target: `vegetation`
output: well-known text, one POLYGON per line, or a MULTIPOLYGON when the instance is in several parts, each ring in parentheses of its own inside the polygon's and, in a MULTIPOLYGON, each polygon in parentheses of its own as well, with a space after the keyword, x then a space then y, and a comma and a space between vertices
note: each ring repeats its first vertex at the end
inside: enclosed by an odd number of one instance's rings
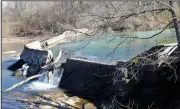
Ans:
MULTIPOLYGON (((159 13, 152 12, 134 16, 126 19, 119 19, 124 15, 145 10, 156 9, 163 7, 155 2, 119 2, 115 1, 97 2, 86 1, 62 2, 59 1, 55 2, 45 1, 41 2, 17 1, 9 1, 7 2, 3 2, 3 6, 2 13, 3 17, 2 18, 3 37, 15 35, 18 36, 24 36, 31 35, 35 36, 40 35, 57 35, 62 33, 66 30, 59 24, 63 24, 73 28, 79 29, 80 28, 85 28, 93 30, 98 29, 108 29, 116 31, 123 31, 128 30, 139 31, 139 30, 143 31, 162 28, 167 24, 169 19, 171 19, 171 14, 167 11, 159 13)), ((173 2, 173 7, 177 14, 178 18, 180 18, 180 13, 179 2, 173 2)), ((172 25, 168 26, 172 28, 172 25)))
MULTIPOLYGON (((137 36, 119 35, 112 37, 111 41, 118 37, 124 40, 115 45, 115 44, 110 45, 113 49, 111 53, 107 55, 107 57, 111 55, 115 52, 118 47, 125 45, 124 42, 130 39, 130 43, 137 39, 149 39, 153 42, 152 38, 160 34, 166 30, 166 28, 175 28, 176 35, 179 43, 180 32, 178 27, 179 25, 177 21, 180 17, 180 10, 178 2, 160 2, 162 3, 154 2, 108 2, 110 1, 102 2, 85 2, 81 1, 71 2, 33 2, 18 1, 14 2, 4 2, 3 13, 3 36, 6 37, 14 35, 17 36, 28 36, 55 35, 62 34, 65 30, 71 30, 66 33, 74 32, 72 34, 76 34, 80 31, 76 31, 81 28, 88 28, 83 30, 103 30, 100 32, 115 31, 120 32, 128 30, 128 34, 134 31, 145 31, 149 30, 160 29, 159 33, 156 33, 151 36, 144 35, 144 37, 137 36)), ((173 45, 173 50, 166 52, 169 48, 164 47, 159 50, 154 48, 141 54, 129 61, 122 64, 113 74, 113 83, 118 85, 120 80, 126 83, 130 81, 137 85, 141 85, 142 80, 140 80, 141 76, 142 68, 147 65, 157 65, 163 68, 169 68, 168 74, 162 73, 168 76, 167 80, 173 80, 174 83, 179 80, 178 74, 179 68, 179 63, 173 63, 173 61, 179 59, 179 52, 175 53, 171 56, 172 52, 176 52, 177 46, 173 45)), ((128 109, 139 108, 139 101, 133 100, 132 102, 129 98, 129 103, 122 103, 118 102, 122 100, 118 99, 122 95, 117 92, 112 97, 110 105, 104 107, 107 108, 124 108, 128 109)), ((6 90, 7 92, 16 87, 22 84, 28 80, 35 77, 31 77, 17 84, 6 90)), ((174 40, 167 40, 163 40, 153 41, 157 44, 168 43, 174 42, 174 40)), ((129 89, 121 90, 121 87, 117 87, 124 96, 129 93, 129 89)), ((91 42, 94 37, 89 36, 96 36, 85 32, 85 35, 90 37, 90 39, 86 46, 91 42)), ((152 104, 148 105, 148 109, 151 109, 155 102, 153 100, 152 104)), ((147 70, 144 71, 152 72, 153 72, 154 67, 151 71, 151 67, 147 70)), ((136 90, 141 93, 139 90, 143 91, 144 89, 140 86, 141 88, 136 90)), ((165 84, 163 83, 168 81, 163 79, 161 85, 165 84)), ((161 88, 166 91, 168 89, 172 90, 166 86, 166 89, 161 88)), ((161 68, 156 70, 161 73, 161 68)), ((56 107, 60 107, 60 105, 56 103, 56 107)), ((30 102, 24 99, 23 102, 30 102)), ((137 47, 137 52, 141 51, 137 47)), ((138 41, 131 44, 139 43, 138 41)), ((34 75, 39 77, 40 75, 34 75)), ((152 83, 156 85, 156 82, 152 83)))

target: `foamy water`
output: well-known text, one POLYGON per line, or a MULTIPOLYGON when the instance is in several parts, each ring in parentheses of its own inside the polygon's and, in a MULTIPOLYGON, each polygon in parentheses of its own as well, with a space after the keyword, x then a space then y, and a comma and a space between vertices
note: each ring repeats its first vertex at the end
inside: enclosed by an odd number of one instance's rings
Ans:
MULTIPOLYGON (((41 76, 38 80, 28 84, 28 85, 24 87, 24 90, 27 91, 45 91, 55 88, 57 88, 59 84, 63 73, 63 68, 62 70, 60 69, 54 69, 53 72, 51 71, 47 74, 43 76, 41 76)), ((42 72, 41 72, 39 73, 44 73, 42 72)))
MULTIPOLYGON (((57 88, 61 79, 62 73, 63 71, 59 69, 54 69, 54 73, 53 74, 51 73, 50 72, 51 76, 50 74, 50 79, 48 82, 47 75, 43 76, 45 77, 41 77, 36 81, 34 81, 25 85, 23 85, 23 89, 21 90, 28 91, 44 91, 49 90, 55 88, 57 88)), ((10 59, 9 59, 4 62, 3 63, 2 68, 6 70, 6 74, 8 72, 10 76, 11 72, 12 71, 7 70, 7 67, 12 64, 16 62, 21 58, 19 57, 14 57, 10 59)), ((3 82, 5 82, 4 80, 3 82)), ((10 87, 9 85, 8 87, 10 87)), ((12 78, 13 80, 13 77, 12 78)))
MULTIPOLYGON (((18 90, 23 90, 28 92, 31 91, 46 91, 52 89, 57 88, 60 82, 62 76, 63 70, 61 69, 54 69, 52 73, 52 70, 50 74, 49 72, 49 75, 45 75, 41 77, 36 81, 34 81, 25 85, 24 85, 18 90), (49 79, 47 78, 48 76, 49 78, 49 79)), ((8 73, 8 75, 11 75, 11 71, 7 70, 7 67, 12 64, 16 62, 21 58, 19 57, 14 57, 10 59, 9 59, 5 61, 4 61, 2 66, 5 71, 6 69, 6 73, 8 73)), ((4 85, 4 90, 8 88, 13 85, 12 83, 12 85, 8 85, 6 88, 4 85)), ((8 79, 10 80, 13 79, 17 79, 15 78, 10 76, 8 79)), ((4 79, 6 78, 3 78, 3 83, 7 82, 4 79)), ((19 80, 17 81, 19 82, 23 80, 23 79, 19 80)))
POLYGON ((27 91, 44 91, 54 88, 58 87, 44 82, 39 81, 35 81, 31 83, 24 87, 24 90, 27 91))

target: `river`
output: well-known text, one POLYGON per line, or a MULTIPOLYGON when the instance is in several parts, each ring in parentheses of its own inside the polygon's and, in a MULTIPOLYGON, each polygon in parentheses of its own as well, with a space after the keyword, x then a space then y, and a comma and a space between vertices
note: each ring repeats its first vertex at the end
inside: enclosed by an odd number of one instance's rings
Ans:
MULTIPOLYGON (((176 42, 176 38, 174 30, 172 30, 168 29, 161 34, 149 40, 133 40, 127 39, 124 43, 117 47, 117 49, 113 52, 114 48, 121 42, 125 39, 123 39, 118 37, 114 37, 110 35, 105 36, 100 39, 93 39, 88 45, 83 48, 81 47, 87 44, 85 43, 76 43, 64 44, 60 44, 57 46, 51 48, 52 51, 56 51, 59 47, 62 48, 66 48, 74 51, 75 56, 87 57, 92 60, 100 62, 112 63, 112 64, 116 62, 118 60, 126 61, 130 59, 138 54, 144 52, 142 51, 147 50, 150 48, 154 46, 158 43, 167 43, 176 42)), ((41 87, 37 86, 36 88, 35 86, 39 83, 33 83, 35 84, 29 83, 25 84, 13 90, 8 93, 4 93, 3 91, 8 88, 24 79, 23 77, 15 77, 11 76, 12 72, 6 69, 11 63, 15 61, 13 55, 9 54, 2 54, 2 104, 2 108, 7 109, 23 109, 27 107, 28 107, 28 105, 23 103, 18 102, 17 103, 16 98, 23 97, 27 97, 31 96, 39 91, 37 88, 37 87, 41 88, 46 87, 47 85, 40 84, 41 87), (35 91, 32 91, 31 88, 34 88, 35 91)), ((16 53, 20 53, 21 52, 23 48, 23 44, 11 43, 4 44, 6 43, 2 44, 2 52, 9 51, 16 51, 16 53)), ((150 31, 148 32, 135 32, 130 34, 130 36, 147 37, 151 36, 158 31, 150 31)), ((50 86, 48 87, 54 90, 58 91, 58 89, 53 87, 54 86, 50 86)), ((43 89, 46 90, 46 88, 43 89)))

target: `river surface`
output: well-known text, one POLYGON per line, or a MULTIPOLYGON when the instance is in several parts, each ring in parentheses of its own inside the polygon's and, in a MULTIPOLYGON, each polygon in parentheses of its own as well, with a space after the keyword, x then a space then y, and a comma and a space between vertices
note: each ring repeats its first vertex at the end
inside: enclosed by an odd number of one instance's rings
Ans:
MULTIPOLYGON (((117 37, 116 37, 109 35, 103 36, 102 38, 98 39, 94 39, 87 45, 88 41, 81 43, 60 44, 57 46, 51 48, 52 51, 56 51, 59 48, 66 48, 74 51, 75 56, 87 57, 88 58, 95 61, 102 62, 110 63, 114 63, 118 60, 126 61, 134 57, 138 54, 144 52, 142 51, 147 50, 150 48, 154 46, 158 43, 167 43, 176 42, 176 37, 174 31, 175 30, 166 30, 166 31, 159 35, 149 40, 136 40, 128 39, 122 44, 119 43, 125 40, 124 39, 117 37), (118 48, 114 51, 115 46, 116 47, 118 48), (119 45, 118 47, 116 46, 119 45), (81 47, 84 46, 83 48, 81 47)), ((9 54, 2 54, 2 104, 2 108, 5 109, 23 109, 27 107, 28 105, 16 101, 16 98, 23 98, 31 96, 36 93, 38 93, 39 89, 38 88, 42 89, 48 85, 42 83, 42 84, 34 82, 34 84, 30 83, 25 84, 17 88, 16 88, 8 93, 4 93, 3 91, 8 88, 24 79, 23 77, 17 77, 11 76, 12 72, 6 69, 6 68, 18 59, 18 57, 12 57, 15 55, 9 54), (30 90, 32 89, 33 87, 35 91, 30 90)), ((2 52, 9 51, 16 51, 16 53, 20 53, 22 51, 24 44, 8 43, 6 44, 2 44, 2 52)), ((159 31, 151 31, 147 32, 135 32, 130 34, 130 36, 147 37, 149 37, 158 32, 159 31)), ((58 91, 58 89, 53 87, 54 86, 47 86, 50 88, 54 90, 58 91)), ((43 89, 46 90, 46 88, 43 89)))
POLYGON ((160 30, 155 31, 141 32, 125 33, 102 36, 89 40, 89 39, 81 43, 77 42, 65 44, 60 44, 57 46, 51 47, 52 51, 55 51, 60 48, 65 48, 74 51, 75 56, 80 57, 87 57, 91 60, 93 60, 99 62, 103 62, 108 63, 115 64, 117 60, 126 61, 127 61, 146 50, 158 44, 172 43, 176 42, 176 38, 174 30, 170 29, 168 30, 167 30, 157 36, 153 38, 147 39, 143 39, 121 38, 119 37, 125 34, 127 35, 124 37, 139 37, 141 38, 150 37, 155 34, 159 32, 160 30))
MULTIPOLYGON (((7 94, 3 92, 6 89, 10 87, 16 83, 17 83, 23 80, 23 78, 11 77, 12 72, 6 69, 9 66, 7 65, 11 65, 13 61, 15 61, 15 59, 13 60, 5 61, 11 58, 11 54, 6 54, 2 53, 2 91, 1 89, 2 93, 2 108, 6 109, 10 108, 8 109, 19 109, 23 108, 22 109, 26 107, 26 105, 22 103, 18 102, 16 102, 16 98, 26 96, 24 95, 18 91, 21 90, 21 87, 18 88, 7 94)), ((2 52, 10 51, 15 50, 17 52, 21 52, 22 48, 23 50, 23 46, 22 44, 18 44, 12 43, 13 44, 7 43, 9 44, 2 44, 2 52)), ((18 57, 13 57, 16 58, 18 57)))

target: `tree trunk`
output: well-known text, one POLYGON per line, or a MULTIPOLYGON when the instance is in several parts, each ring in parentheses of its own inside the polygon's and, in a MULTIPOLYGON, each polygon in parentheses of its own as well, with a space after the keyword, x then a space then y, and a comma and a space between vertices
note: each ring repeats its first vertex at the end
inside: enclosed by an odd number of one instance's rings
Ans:
POLYGON ((170 10, 170 11, 172 15, 174 26, 177 38, 178 44, 179 47, 180 45, 180 31, 179 26, 177 21, 177 17, 175 11, 171 9, 170 10))

